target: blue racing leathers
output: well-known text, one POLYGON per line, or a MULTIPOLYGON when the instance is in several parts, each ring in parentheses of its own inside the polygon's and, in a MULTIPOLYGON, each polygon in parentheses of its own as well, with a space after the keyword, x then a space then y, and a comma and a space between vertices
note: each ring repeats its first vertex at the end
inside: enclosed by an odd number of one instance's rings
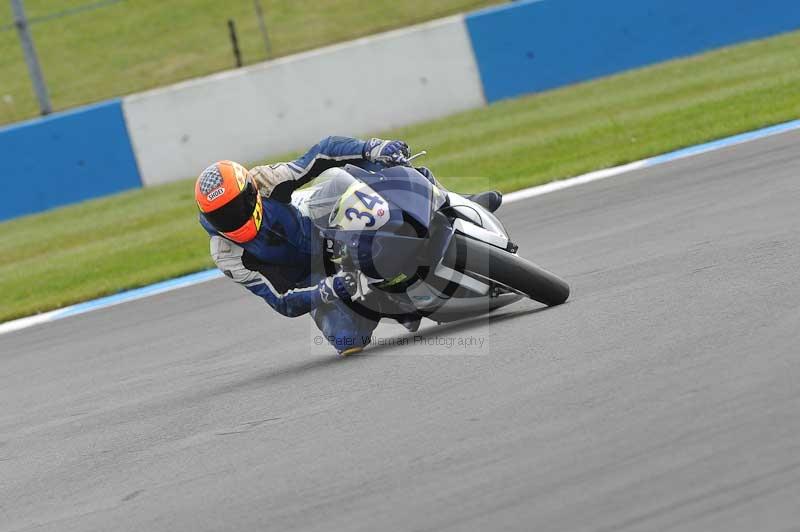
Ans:
POLYGON ((218 267, 229 277, 266 301, 273 309, 286 316, 300 316, 318 308, 326 312, 314 312, 314 319, 330 342, 338 349, 362 345, 368 341, 355 338, 338 338, 343 335, 370 335, 376 323, 365 323, 340 301, 324 305, 316 283, 324 277, 322 262, 322 242, 311 220, 300 213, 290 202, 292 192, 329 168, 351 164, 374 170, 374 164, 364 159, 365 141, 347 137, 329 137, 324 139, 299 158, 291 162, 255 167, 249 171, 261 194, 263 210, 263 220, 257 238, 239 245, 222 237, 200 213, 200 222, 211 237, 211 255, 218 267))
POLYGON ((257 185, 262 198, 263 220, 258 236, 249 242, 242 244, 235 244, 224 239, 200 213, 200 223, 212 237, 211 254, 220 269, 230 277, 261 297, 277 311, 286 316, 297 316, 307 313, 322 302, 315 288, 321 274, 321 242, 310 219, 303 216, 290 202, 292 192, 329 168, 351 163, 363 165, 365 141, 347 137, 327 137, 311 148, 306 154, 291 162, 255 167, 248 172, 257 185))

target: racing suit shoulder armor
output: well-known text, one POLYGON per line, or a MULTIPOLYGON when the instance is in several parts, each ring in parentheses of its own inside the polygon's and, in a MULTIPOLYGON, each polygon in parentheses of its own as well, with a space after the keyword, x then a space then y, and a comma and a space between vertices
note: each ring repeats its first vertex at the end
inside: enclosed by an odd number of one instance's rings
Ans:
POLYGON ((286 182, 293 182, 297 180, 299 172, 294 171, 287 163, 278 163, 273 165, 256 166, 250 170, 250 175, 256 183, 261 194, 265 197, 276 199, 272 196, 275 189, 279 185, 286 182))

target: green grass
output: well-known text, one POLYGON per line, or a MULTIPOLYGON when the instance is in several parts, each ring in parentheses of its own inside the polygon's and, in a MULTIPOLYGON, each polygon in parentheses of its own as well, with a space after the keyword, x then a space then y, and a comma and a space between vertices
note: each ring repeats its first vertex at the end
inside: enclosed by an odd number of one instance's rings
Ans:
MULTIPOLYGON (((61 109, 151 88, 235 67, 226 21, 234 18, 245 64, 250 64, 267 59, 252 0, 126 0, 99 9, 35 23, 31 27, 54 107, 61 109)), ((498 3, 504 0, 370 0, 261 0, 272 45, 272 58, 498 3)), ((0 31, 0 124, 36 116, 39 111, 15 30, 0 31)), ((98 0, 25 0, 27 14, 31 19, 94 3, 98 0)), ((0 27, 12 22, 10 2, 0 2, 0 27)))
MULTIPOLYGON (((381 134, 406 139, 413 147, 431 152, 424 162, 453 190, 470 191, 492 187, 507 191, 626 162, 716 138, 800 117, 800 31, 764 41, 759 41, 555 91, 504 102, 440 120, 381 134)), ((0 224, 0 303, 1 321, 211 267, 206 235, 196 222, 191 179, 159 187, 134 191, 0 224)), ((347 134, 345 123, 342 130, 330 133, 347 134)), ((201 170, 187 168, 187 175, 201 170)))

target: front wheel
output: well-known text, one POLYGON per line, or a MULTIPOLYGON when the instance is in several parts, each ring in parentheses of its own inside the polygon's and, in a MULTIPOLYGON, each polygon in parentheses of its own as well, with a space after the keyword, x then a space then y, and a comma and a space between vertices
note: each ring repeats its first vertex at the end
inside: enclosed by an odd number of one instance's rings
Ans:
POLYGON ((569 286, 563 279, 523 258, 483 242, 455 233, 449 246, 444 260, 445 264, 460 272, 474 274, 494 282, 549 306, 562 304, 568 299, 570 292, 569 286))

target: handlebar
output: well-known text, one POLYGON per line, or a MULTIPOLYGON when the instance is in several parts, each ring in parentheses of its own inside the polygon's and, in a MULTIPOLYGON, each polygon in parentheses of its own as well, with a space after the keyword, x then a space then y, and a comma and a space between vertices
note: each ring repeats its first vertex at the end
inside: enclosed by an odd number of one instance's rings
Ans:
POLYGON ((424 150, 420 152, 409 157, 406 161, 407 164, 412 162, 415 159, 422 156, 427 155, 427 151, 424 150))

